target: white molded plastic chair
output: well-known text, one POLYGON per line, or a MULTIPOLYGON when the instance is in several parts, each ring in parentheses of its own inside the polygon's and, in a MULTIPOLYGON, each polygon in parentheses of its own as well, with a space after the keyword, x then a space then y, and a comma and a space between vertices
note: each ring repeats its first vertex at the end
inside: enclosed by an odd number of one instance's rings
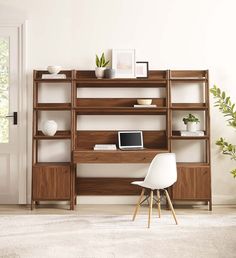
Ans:
POLYGON ((174 153, 167 153, 163 154, 159 154, 155 156, 151 163, 149 167, 148 172, 144 180, 145 181, 138 181, 132 182, 132 184, 140 186, 143 188, 139 199, 133 216, 133 220, 135 220, 136 215, 140 206, 143 202, 149 198, 149 196, 142 201, 144 194, 149 188, 150 196, 149 207, 148 228, 150 228, 150 224, 152 212, 153 200, 153 193, 156 189, 157 193, 157 201, 159 218, 160 218, 161 212, 160 194, 160 190, 164 190, 169 206, 171 210, 176 223, 177 224, 177 220, 168 192, 165 188, 167 188, 174 184, 177 180, 176 158, 174 153))

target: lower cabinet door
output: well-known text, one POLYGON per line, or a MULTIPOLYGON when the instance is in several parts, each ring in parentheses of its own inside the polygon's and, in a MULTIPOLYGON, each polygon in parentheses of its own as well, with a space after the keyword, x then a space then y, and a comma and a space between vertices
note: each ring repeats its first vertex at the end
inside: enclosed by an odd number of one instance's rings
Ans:
POLYGON ((41 166, 37 166, 33 168, 33 199, 38 200, 36 199, 47 200, 60 200, 69 199, 70 197, 70 189, 71 191, 70 182, 70 167, 68 166, 56 166, 58 167, 52 166, 45 166, 39 167, 41 166))
POLYGON ((210 199, 211 195, 210 173, 210 171, 209 167, 195 167, 185 166, 187 167, 182 166, 184 167, 178 167, 178 171, 177 182, 173 185, 172 192, 173 195, 172 198, 178 200, 193 200, 210 199))

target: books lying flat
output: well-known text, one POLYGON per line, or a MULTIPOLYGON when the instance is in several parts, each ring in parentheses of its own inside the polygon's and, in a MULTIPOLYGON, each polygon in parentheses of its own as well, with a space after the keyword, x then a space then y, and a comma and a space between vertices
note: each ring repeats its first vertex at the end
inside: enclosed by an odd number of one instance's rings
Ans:
POLYGON ((140 105, 136 104, 135 103, 134 108, 153 108, 158 106, 155 105, 140 105))
POLYGON ((42 74, 42 79, 66 79, 66 74, 42 74))
POLYGON ((97 144, 94 146, 94 150, 116 150, 117 149, 115 144, 97 144))
POLYGON ((183 136, 204 136, 204 131, 198 131, 194 132, 186 131, 180 131, 180 135, 183 136))

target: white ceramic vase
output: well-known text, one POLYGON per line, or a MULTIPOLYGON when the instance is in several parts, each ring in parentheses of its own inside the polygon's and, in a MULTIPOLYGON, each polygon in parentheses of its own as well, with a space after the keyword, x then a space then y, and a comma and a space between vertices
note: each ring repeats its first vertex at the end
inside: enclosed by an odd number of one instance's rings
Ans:
POLYGON ((197 123, 195 122, 188 122, 187 125, 187 131, 192 132, 196 132, 197 130, 197 123))
POLYGON ((58 127, 56 122, 53 120, 49 120, 45 122, 44 122, 42 130, 43 134, 47 136, 54 136, 57 131, 57 127, 58 127))
POLYGON ((96 67, 95 70, 95 74, 97 78, 98 79, 102 79, 104 76, 104 72, 106 68, 104 67, 96 67))

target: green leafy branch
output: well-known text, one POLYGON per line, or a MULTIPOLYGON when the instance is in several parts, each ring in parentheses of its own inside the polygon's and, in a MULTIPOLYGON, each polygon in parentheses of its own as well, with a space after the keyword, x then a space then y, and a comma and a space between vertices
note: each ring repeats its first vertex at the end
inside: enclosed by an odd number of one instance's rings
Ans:
MULTIPOLYGON (((228 95, 227 97, 225 92, 220 90, 215 84, 210 90, 216 100, 215 104, 214 106, 219 108, 219 110, 223 113, 225 117, 228 117, 227 122, 228 120, 228 125, 234 128, 236 128, 236 112, 234 109, 236 104, 232 104, 232 103, 229 96, 228 95)), ((222 154, 231 156, 231 159, 236 161, 236 145, 229 143, 223 138, 221 137, 220 139, 216 141, 216 145, 219 146, 220 150, 221 150, 222 154)), ((234 178, 236 178, 236 168, 230 171, 234 178)))
POLYGON ((96 66, 99 67, 106 67, 110 61, 111 60, 106 61, 105 58, 105 56, 103 52, 102 55, 99 59, 98 55, 96 55, 96 66))
POLYGON ((228 124, 234 128, 236 128, 236 117, 235 104, 232 104, 232 103, 229 96, 226 96, 225 92, 220 90, 215 84, 213 87, 213 88, 210 89, 210 91, 213 95, 216 100, 214 106, 219 108, 219 110, 223 113, 225 117, 228 117, 228 124))

